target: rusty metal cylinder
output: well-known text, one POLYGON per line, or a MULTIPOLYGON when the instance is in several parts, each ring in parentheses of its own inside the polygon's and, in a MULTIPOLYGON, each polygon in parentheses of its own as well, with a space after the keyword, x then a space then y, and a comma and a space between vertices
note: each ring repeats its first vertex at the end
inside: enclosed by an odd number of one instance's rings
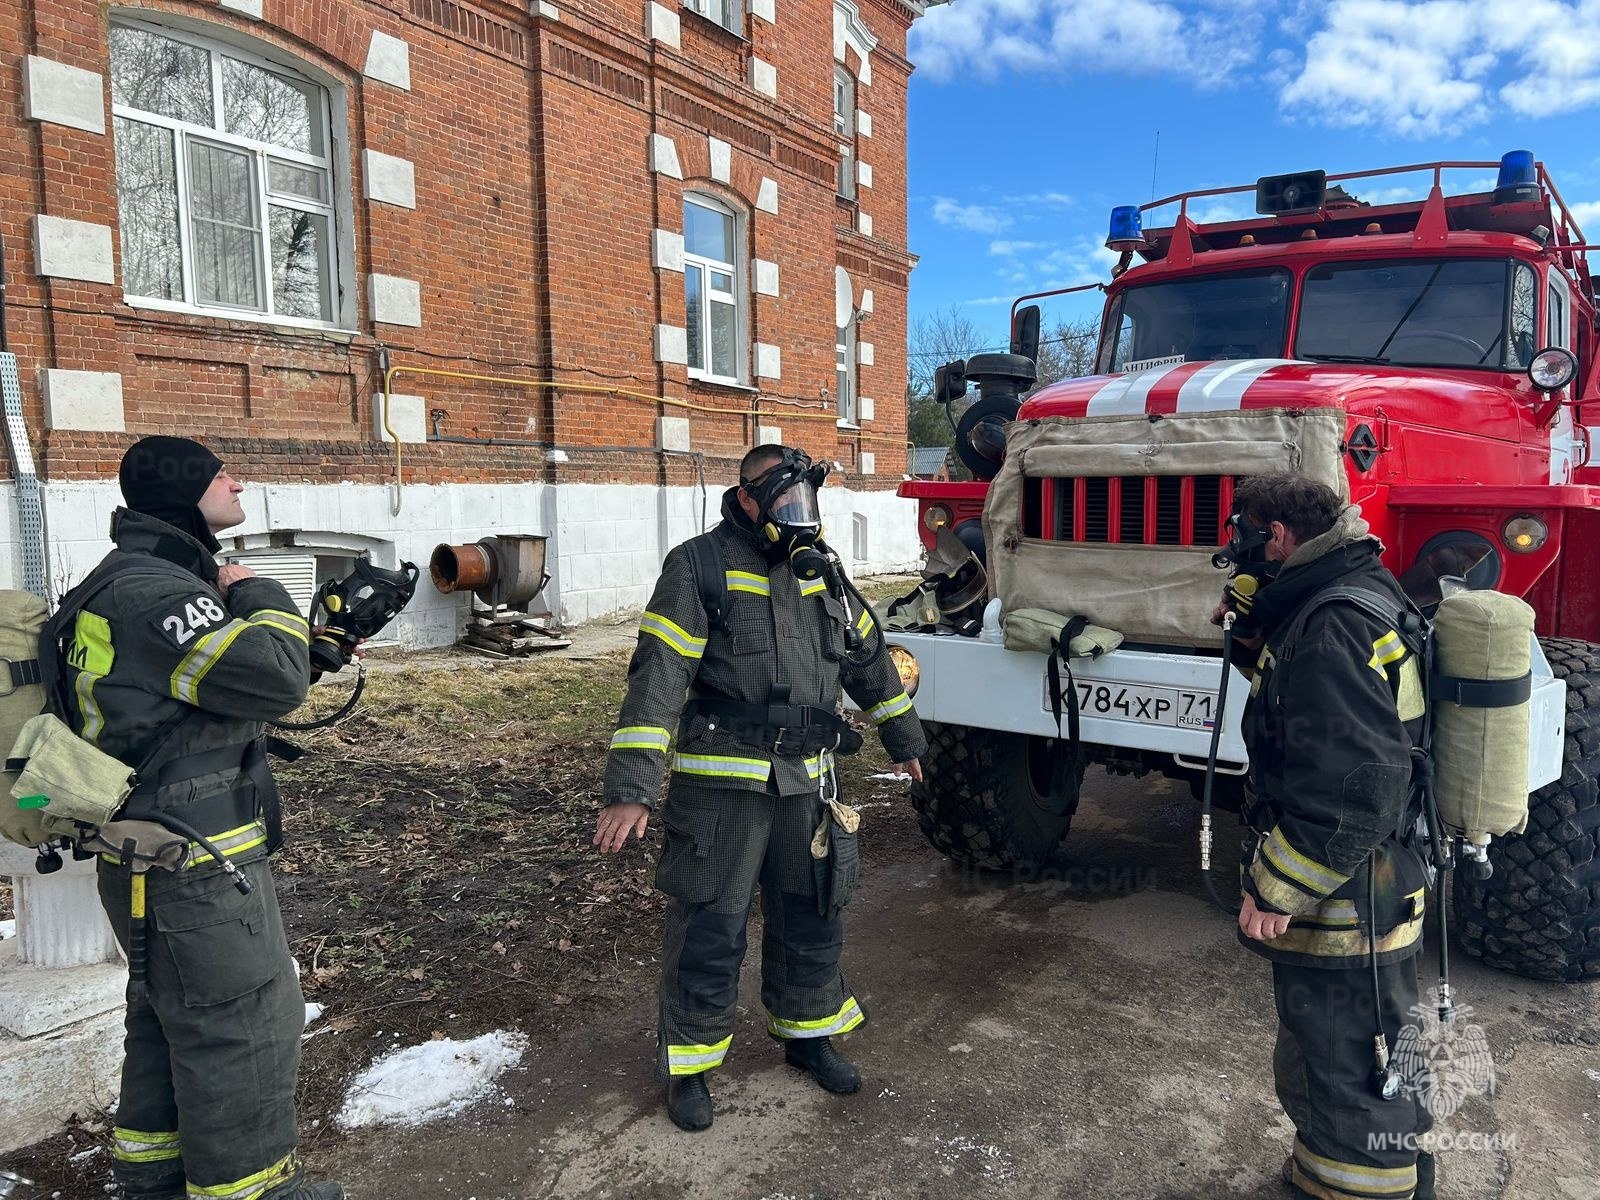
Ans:
POLYGON ((498 560, 490 547, 482 542, 462 545, 439 544, 430 558, 430 574, 437 591, 448 594, 459 590, 475 592, 493 587, 498 577, 498 560))
POLYGON ((482 539, 478 543, 461 545, 439 544, 430 559, 430 574, 439 592, 471 591, 485 604, 492 606, 518 606, 532 601, 550 580, 544 569, 546 537, 541 535, 503 534, 482 539))

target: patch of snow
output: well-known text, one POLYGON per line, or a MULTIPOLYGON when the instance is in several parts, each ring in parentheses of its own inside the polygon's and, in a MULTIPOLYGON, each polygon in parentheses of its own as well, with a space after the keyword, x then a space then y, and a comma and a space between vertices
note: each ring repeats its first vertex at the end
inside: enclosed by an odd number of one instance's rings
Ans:
POLYGON ((15 919, 0 920, 0 940, 4 940, 12 938, 16 936, 16 923, 15 919))
POLYGON ((968 1044, 963 1042, 948 1047, 948 1052, 968 1054, 972 1053, 972 1047, 968 1044))
POLYGON ((981 1144, 963 1134, 948 1138, 935 1137, 936 1157, 953 1165, 967 1158, 975 1158, 977 1168, 984 1178, 999 1181, 1008 1180, 1013 1173, 1010 1154, 995 1145, 981 1144))
POLYGON ((457 1114, 492 1091, 496 1077, 519 1062, 528 1043, 525 1034, 499 1031, 468 1040, 439 1039, 391 1051, 378 1058, 351 1083, 337 1123, 346 1129, 382 1124, 413 1126, 457 1114))
POLYGON ((904 782, 910 781, 911 777, 909 773, 903 772, 886 772, 882 773, 875 773, 869 776, 870 779, 883 781, 904 782))

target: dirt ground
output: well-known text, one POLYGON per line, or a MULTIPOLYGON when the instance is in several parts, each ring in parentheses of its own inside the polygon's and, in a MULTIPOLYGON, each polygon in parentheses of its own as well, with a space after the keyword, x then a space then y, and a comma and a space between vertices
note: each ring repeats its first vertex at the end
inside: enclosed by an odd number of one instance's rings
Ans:
MULTIPOLYGON (((631 634, 621 627, 588 632, 565 656, 504 665, 458 656, 375 666, 367 700, 344 726, 302 739, 312 752, 283 773, 290 843, 279 859, 280 896, 307 993, 327 1014, 304 1045, 301 1096, 305 1156, 316 1174, 343 1179, 355 1199, 504 1200, 527 1197, 808 1200, 862 1197, 1070 1196, 1092 1198, 1282 1197, 1275 1175, 1292 1134, 1270 1091, 1272 1011, 1268 966, 1236 946, 1229 922, 1205 903, 1195 860, 1196 809, 1185 790, 1162 781, 1091 777, 1074 829, 1048 876, 1027 884, 966 872, 942 860, 921 839, 902 784, 869 778, 887 766, 879 752, 849 762, 846 794, 863 808, 864 881, 850 912, 845 966, 871 1021, 844 1044, 867 1080, 857 1097, 829 1097, 787 1066, 762 1031, 755 954, 747 964, 733 1054, 712 1079, 718 1118, 711 1132, 685 1136, 666 1121, 653 1079, 655 966, 661 907, 649 884, 657 837, 604 861, 587 844, 631 634), (530 1048, 493 1097, 445 1124, 347 1135, 332 1126, 349 1079, 383 1049, 444 1034, 463 1038, 499 1028, 525 1031, 530 1048)), ((1600 1183, 1600 990, 1515 980, 1457 956, 1455 981, 1494 1057, 1496 1088, 1443 1123, 1458 1145, 1441 1153, 1441 1195, 1457 1199, 1593 1200, 1600 1183)), ((67 1134, 0 1161, 63 1200, 103 1198, 108 1177, 105 1114, 91 1114, 67 1134)))

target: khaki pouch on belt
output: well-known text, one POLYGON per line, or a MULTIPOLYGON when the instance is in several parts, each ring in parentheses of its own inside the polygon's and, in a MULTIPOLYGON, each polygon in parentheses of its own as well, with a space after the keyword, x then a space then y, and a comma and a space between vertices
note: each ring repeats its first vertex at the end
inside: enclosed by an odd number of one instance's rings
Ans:
POLYGON ((21 760, 19 774, 11 789, 12 802, 22 807, 38 809, 45 832, 52 836, 77 836, 80 825, 99 827, 108 824, 132 790, 135 775, 131 768, 82 739, 53 714, 43 713, 26 722, 12 749, 8 767, 21 760))
POLYGON ((859 849, 856 836, 860 822, 860 813, 835 799, 826 800, 822 818, 814 834, 810 847, 816 880, 819 915, 826 918, 846 906, 851 898, 859 878, 859 849))

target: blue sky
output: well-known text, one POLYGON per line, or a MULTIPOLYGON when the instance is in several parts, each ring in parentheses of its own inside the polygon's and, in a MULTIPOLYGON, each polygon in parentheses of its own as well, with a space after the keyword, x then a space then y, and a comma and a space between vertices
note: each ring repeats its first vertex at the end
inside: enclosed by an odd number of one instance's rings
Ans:
MULTIPOLYGON (((1109 208, 1188 190, 1253 182, 1260 175, 1321 168, 1331 173, 1438 160, 1497 160, 1506 149, 1529 148, 1545 163, 1592 240, 1600 233, 1600 0, 958 0, 929 11, 912 30, 911 57, 917 65, 909 100, 910 246, 922 259, 912 277, 912 317, 955 307, 1002 342, 1010 299, 1022 293, 1105 279, 1113 257, 1102 248, 1109 208)), ((1379 202, 1426 192, 1427 179, 1414 175, 1350 189, 1379 202)), ((1046 310, 1046 319, 1098 311, 1097 293, 1046 310)), ((1492 177, 1456 175, 1457 191, 1492 185, 1492 177)), ((1190 213, 1201 220, 1229 215, 1225 207, 1200 203, 1190 213)), ((1242 216, 1254 209, 1247 194, 1233 206, 1242 216)))

